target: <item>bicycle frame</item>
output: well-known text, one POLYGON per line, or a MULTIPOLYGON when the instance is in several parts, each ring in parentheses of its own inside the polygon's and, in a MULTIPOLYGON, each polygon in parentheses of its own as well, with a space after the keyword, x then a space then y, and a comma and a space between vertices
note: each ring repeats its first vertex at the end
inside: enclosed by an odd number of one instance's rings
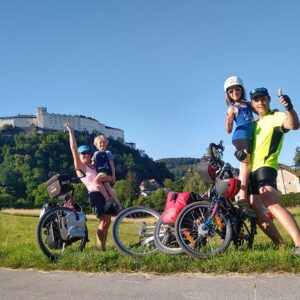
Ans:
MULTIPOLYGON (((232 240, 234 240, 239 231, 240 224, 244 225, 244 229, 245 228, 248 235, 251 235, 251 231, 249 229, 247 225, 244 221, 242 217, 242 211, 239 211, 239 209, 233 205, 230 201, 223 198, 217 198, 214 202, 214 206, 212 212, 210 216, 205 222, 204 224, 205 228, 209 228, 212 219, 214 219, 216 215, 218 210, 220 209, 224 212, 226 212, 226 215, 230 218, 232 226, 233 232, 232 240)), ((252 217, 250 217, 254 220, 256 218, 252 217)))
POLYGON ((234 180, 232 184, 228 185, 228 192, 226 184, 218 187, 215 183, 228 180, 232 182, 231 178, 238 178, 235 170, 228 164, 223 162, 223 151, 224 149, 222 141, 217 145, 212 142, 209 146, 210 165, 211 164, 215 172, 213 180, 213 186, 206 192, 205 196, 208 201, 206 205, 207 209, 203 210, 195 204, 195 210, 194 212, 192 206, 188 207, 181 214, 176 222, 176 235, 185 251, 195 257, 209 257, 209 253, 197 253, 195 249, 214 236, 219 236, 219 240, 224 240, 225 235, 229 237, 226 240, 226 246, 218 246, 221 248, 216 252, 223 252, 232 240, 236 247, 241 246, 246 240, 249 248, 251 248, 256 230, 256 218, 252 216, 246 211, 233 204, 230 197, 232 197, 237 193, 239 186, 234 180), (189 213, 194 227, 193 233, 181 226, 184 222, 189 223, 189 213), (190 246, 185 243, 180 234, 189 241, 190 246), (223 192, 223 186, 225 187, 225 192, 223 192), (228 236, 226 230, 229 230, 228 236))

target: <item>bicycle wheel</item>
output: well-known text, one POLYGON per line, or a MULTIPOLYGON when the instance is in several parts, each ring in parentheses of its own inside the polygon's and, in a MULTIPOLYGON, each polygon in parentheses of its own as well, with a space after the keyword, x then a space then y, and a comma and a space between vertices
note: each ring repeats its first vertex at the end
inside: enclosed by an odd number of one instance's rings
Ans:
POLYGON ((211 219, 213 207, 211 203, 203 201, 204 202, 199 202, 193 203, 185 207, 176 220, 175 227, 176 237, 179 244, 186 253, 195 258, 208 258, 217 254, 225 251, 228 247, 230 243, 232 235, 232 227, 229 218, 224 215, 221 210, 217 210, 215 217, 211 219))
POLYGON ((255 235, 257 233, 256 228, 257 225, 256 218, 247 214, 247 211, 246 213, 242 213, 241 218, 238 222, 238 223, 236 227, 238 228, 234 228, 233 235, 232 239, 235 246, 237 248, 246 244, 249 249, 252 249, 253 244, 255 235))
POLYGON ((63 240, 61 236, 59 226, 60 226, 59 219, 67 215, 71 210, 67 208, 61 207, 56 207, 45 213, 41 218, 38 225, 37 232, 37 237, 38 243, 43 253, 48 257, 53 260, 58 258, 66 251, 66 247, 70 250, 83 250, 88 240, 88 231, 86 227, 86 236, 82 238, 75 238, 68 240, 63 240))
POLYGON ((115 245, 123 254, 128 255, 143 256, 157 251, 157 248, 154 242, 154 231, 155 225, 160 216, 159 213, 149 208, 143 207, 135 206, 126 209, 119 214, 116 218, 113 224, 112 229, 112 238, 115 245))
POLYGON ((176 239, 175 230, 174 226, 169 225, 165 224, 162 223, 161 217, 160 217, 157 222, 155 226, 154 235, 154 241, 156 246, 159 250, 168 254, 175 255, 184 252, 179 245, 176 239))

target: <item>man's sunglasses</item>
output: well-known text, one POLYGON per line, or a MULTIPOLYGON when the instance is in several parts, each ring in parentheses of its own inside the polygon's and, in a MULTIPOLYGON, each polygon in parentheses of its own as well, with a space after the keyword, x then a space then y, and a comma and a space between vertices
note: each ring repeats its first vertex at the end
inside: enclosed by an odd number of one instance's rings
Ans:
POLYGON ((252 101, 257 102, 261 101, 262 102, 267 102, 269 100, 268 96, 258 96, 254 98, 253 97, 252 101))
POLYGON ((231 94, 235 91, 236 92, 241 92, 242 88, 241 90, 241 87, 237 87, 235 88, 230 89, 229 88, 228 93, 231 94))

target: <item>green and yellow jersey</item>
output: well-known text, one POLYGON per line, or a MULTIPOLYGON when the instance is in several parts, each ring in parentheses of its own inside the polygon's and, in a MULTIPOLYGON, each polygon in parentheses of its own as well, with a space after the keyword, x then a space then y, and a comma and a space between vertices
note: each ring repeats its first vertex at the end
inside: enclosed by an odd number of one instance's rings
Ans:
POLYGON ((252 172, 262 167, 271 167, 277 170, 278 168, 278 157, 280 153, 282 146, 285 131, 282 127, 283 121, 288 116, 284 113, 276 111, 272 111, 266 116, 261 119, 256 121, 254 135, 254 142, 252 156, 252 172))

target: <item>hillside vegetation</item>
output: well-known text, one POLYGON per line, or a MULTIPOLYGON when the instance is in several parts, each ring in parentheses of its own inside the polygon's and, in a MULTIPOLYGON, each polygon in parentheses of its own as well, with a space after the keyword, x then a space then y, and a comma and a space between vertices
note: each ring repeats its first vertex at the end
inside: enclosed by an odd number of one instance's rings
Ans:
MULTIPOLYGON (((71 153, 69 146, 68 133, 60 131, 49 131, 42 134, 37 133, 34 127, 26 132, 10 128, 0 131, 0 208, 5 207, 28 208, 38 207, 49 198, 44 184, 49 178, 58 173, 73 173, 73 163, 71 153)), ((115 160, 117 180, 127 181, 127 192, 133 195, 138 193, 138 187, 140 182, 146 179, 154 179, 160 183, 167 179, 173 179, 173 175, 168 170, 164 164, 160 162, 156 162, 152 159, 143 151, 133 149, 118 141, 110 139, 108 149, 114 154, 115 160)), ((76 132, 77 145, 88 144, 92 145, 96 133, 92 134, 76 132)))
MULTIPOLYGON (((60 131, 50 131, 39 134, 34 127, 25 132, 10 126, 0 129, 0 208, 39 208, 50 199, 44 183, 56 173, 74 173, 71 153, 69 148, 68 133, 60 131)), ((194 158, 168 158, 155 161, 143 151, 133 149, 118 141, 109 139, 108 149, 114 154, 115 158, 117 181, 113 187, 120 201, 127 207, 134 205, 142 205, 151 207, 161 212, 164 208, 167 192, 171 190, 179 192, 184 191, 199 193, 206 191, 208 187, 201 179, 196 171, 196 166, 200 159, 194 158), (160 187, 149 189, 147 196, 141 196, 140 189, 140 182, 149 179, 155 179, 160 187)), ((86 213, 91 211, 86 189, 83 184, 77 184, 76 190, 77 203, 81 205, 86 213)), ((75 132, 78 145, 85 144, 92 145, 96 133, 92 134, 75 132)), ((295 165, 300 163, 300 148, 297 146, 294 158, 295 165)), ((294 193, 290 199, 294 206, 296 197, 294 193)))
POLYGON ((158 160, 156 161, 159 163, 164 163, 167 168, 175 177, 175 178, 179 178, 184 177, 189 170, 195 169, 197 164, 200 160, 201 159, 185 157, 181 157, 179 158, 166 158, 158 160))

